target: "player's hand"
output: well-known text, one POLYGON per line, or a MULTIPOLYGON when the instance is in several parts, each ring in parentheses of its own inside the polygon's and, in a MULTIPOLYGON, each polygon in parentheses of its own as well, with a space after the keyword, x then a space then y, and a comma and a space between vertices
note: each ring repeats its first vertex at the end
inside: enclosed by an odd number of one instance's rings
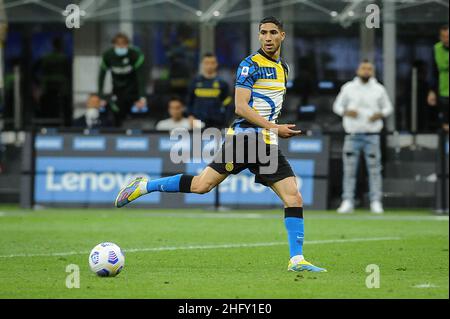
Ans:
POLYGON ((358 112, 353 110, 349 110, 344 112, 344 116, 353 118, 357 118, 358 116, 358 112))
POLYGON ((282 138, 288 138, 302 134, 302 131, 300 130, 294 130, 294 129, 296 125, 294 124, 282 124, 276 126, 278 136, 282 138))
POLYGON ((431 91, 428 93, 427 100, 428 105, 432 106, 436 106, 437 104, 437 97, 435 92, 431 91))
POLYGON ((383 115, 380 113, 376 113, 372 115, 369 119, 370 122, 374 122, 379 120, 383 118, 383 115))

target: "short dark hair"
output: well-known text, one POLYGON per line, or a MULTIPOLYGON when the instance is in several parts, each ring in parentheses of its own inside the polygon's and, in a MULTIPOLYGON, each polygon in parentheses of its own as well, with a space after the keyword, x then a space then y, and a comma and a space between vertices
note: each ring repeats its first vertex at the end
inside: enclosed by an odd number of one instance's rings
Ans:
POLYGON ((280 30, 283 30, 283 23, 279 20, 276 18, 272 16, 269 16, 262 19, 259 24, 259 28, 261 28, 262 25, 268 23, 272 23, 276 25, 280 30))
POLYGON ((114 45, 118 39, 122 39, 126 41, 128 45, 130 43, 130 39, 129 38, 125 33, 120 32, 118 33, 113 37, 112 42, 114 45))
POLYGON ((212 57, 216 58, 216 55, 210 52, 206 52, 208 53, 203 54, 202 59, 206 58, 210 58, 212 57))
POLYGON ((442 25, 439 30, 440 30, 440 32, 444 31, 448 31, 449 27, 449 25, 447 24, 443 25, 442 25))
POLYGON ((184 102, 182 98, 177 95, 174 95, 170 97, 167 103, 168 106, 171 102, 178 102, 182 104, 183 106, 184 104, 184 102))

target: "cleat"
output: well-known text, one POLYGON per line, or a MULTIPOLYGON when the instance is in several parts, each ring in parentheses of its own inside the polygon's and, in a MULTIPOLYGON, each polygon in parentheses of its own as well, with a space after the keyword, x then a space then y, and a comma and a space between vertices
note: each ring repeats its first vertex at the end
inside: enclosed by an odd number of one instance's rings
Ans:
POLYGON ((141 184, 147 183, 147 179, 141 177, 137 177, 139 178, 134 179, 130 184, 125 187, 121 189, 116 198, 115 203, 115 207, 120 208, 128 204, 143 195, 141 191, 141 185, 146 186, 141 184))
POLYGON ((298 256, 294 256, 289 262, 288 267, 288 271, 301 272, 301 271, 318 272, 327 272, 327 270, 326 269, 315 266, 303 259, 301 259, 295 258, 298 256))
POLYGON ((379 201, 372 201, 370 205, 371 212, 375 214, 383 214, 384 212, 383 206, 381 202, 379 201))
POLYGON ((354 206, 352 201, 348 200, 344 200, 341 204, 339 208, 337 209, 337 213, 342 214, 346 214, 353 213, 354 209, 354 206))

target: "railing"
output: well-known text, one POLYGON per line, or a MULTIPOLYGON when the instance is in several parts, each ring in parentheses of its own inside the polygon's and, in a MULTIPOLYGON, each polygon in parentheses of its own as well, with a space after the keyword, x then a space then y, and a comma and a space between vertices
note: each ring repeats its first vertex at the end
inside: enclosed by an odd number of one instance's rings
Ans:
MULTIPOLYGON (((54 129, 44 129, 37 132, 27 134, 24 150, 21 192, 29 195, 28 200, 21 201, 24 206, 31 207, 36 203, 33 192, 37 185, 35 180, 36 172, 33 168, 37 158, 41 155, 50 155, 54 158, 105 156, 109 158, 162 158, 164 163, 170 162, 169 151, 169 143, 163 152, 161 146, 169 141, 168 134, 154 131, 124 130, 108 129, 104 130, 54 129), (83 137, 105 137, 107 141, 104 149, 79 151, 69 150, 73 145, 74 136, 83 137), (119 137, 147 139, 149 144, 147 151, 134 151, 128 152, 113 150, 116 146, 114 141, 119 137), (69 136, 70 138, 62 144, 62 153, 56 150, 49 150, 39 153, 34 140, 36 136, 47 137, 69 136), (164 142, 159 142, 162 137, 164 142), (22 192, 26 188, 28 192, 22 192)), ((427 202, 418 206, 429 207, 434 206, 437 212, 448 212, 448 196, 440 196, 448 193, 448 135, 440 134, 438 143, 438 135, 415 135, 399 133, 393 134, 383 134, 385 141, 384 145, 387 164, 386 183, 388 187, 391 181, 399 183, 403 180, 410 190, 393 187, 396 193, 386 191, 386 200, 392 202, 393 198, 402 196, 410 198, 407 203, 413 205, 416 198, 428 198, 427 202), (406 176, 406 170, 401 167, 408 168, 412 173, 406 176), (435 187, 434 191, 429 189, 433 184, 435 187), (422 190, 421 185, 427 186, 422 190), (417 171, 413 171, 417 165, 417 171), (402 178, 397 179, 398 175, 402 178)), ((312 173, 299 172, 307 182, 311 181, 318 187, 309 194, 311 207, 323 209, 328 208, 334 208, 335 203, 330 200, 340 197, 336 185, 340 183, 339 176, 340 172, 333 169, 340 168, 340 153, 343 134, 328 133, 320 135, 313 135, 284 141, 282 147, 288 158, 294 163, 298 160, 313 160, 316 166, 312 173), (324 141, 326 153, 316 153, 316 155, 301 152, 305 145, 293 145, 289 151, 290 143, 301 141, 317 140, 324 141), (328 172, 330 165, 330 161, 335 161, 338 165, 328 172), (322 190, 322 198, 315 197, 318 189, 322 190), (329 156, 332 147, 336 156, 329 156), (296 149, 301 153, 289 152, 296 149)), ((197 197, 189 200, 190 205, 204 206, 223 205, 227 206, 235 200, 236 206, 243 206, 245 197, 238 198, 240 194, 224 195, 237 185, 224 184, 220 192, 208 194, 202 203, 197 197), (226 201, 214 202, 217 198, 222 199, 223 195, 226 201)), ((198 163, 184 166, 168 165, 158 171, 156 175, 168 175, 187 171, 195 173, 206 165, 206 163, 198 163)), ((245 183, 248 192, 249 176, 243 176, 241 181, 233 181, 233 183, 245 183)), ((272 199, 268 201, 269 208, 278 204, 278 200, 272 199)), ((172 202, 185 203, 185 198, 178 198, 172 202)), ((139 147, 139 141, 134 140, 134 147, 139 147)), ((154 204, 146 207, 156 207, 161 204, 154 204)), ((114 190, 107 196, 113 197, 114 190)), ((303 162, 303 167, 310 165, 303 162)), ((145 170, 145 166, 138 166, 145 170)), ((127 176, 124 170, 122 175, 127 176)), ((69 166, 66 171, 71 171, 69 166)), ((60 206, 66 205, 62 202, 60 206)))

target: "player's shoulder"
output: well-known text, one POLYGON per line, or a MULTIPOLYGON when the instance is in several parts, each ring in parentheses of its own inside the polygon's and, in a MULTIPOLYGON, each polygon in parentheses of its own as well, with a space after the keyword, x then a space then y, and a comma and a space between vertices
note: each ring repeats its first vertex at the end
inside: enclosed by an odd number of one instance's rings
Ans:
POLYGON ((350 90, 357 86, 358 84, 357 78, 356 77, 352 80, 348 81, 342 85, 341 90, 344 91, 346 90, 350 90))
POLYGON ((130 44, 129 49, 132 52, 134 52, 138 54, 143 54, 141 49, 138 47, 131 45, 130 44))
POLYGON ((114 50, 114 48, 110 48, 103 52, 103 55, 102 56, 105 60, 105 58, 107 59, 111 58, 115 55, 114 50))
POLYGON ((434 44, 434 48, 435 50, 439 50, 443 48, 444 48, 444 46, 442 42, 440 41, 434 44))
POLYGON ((243 66, 258 68, 256 67, 260 67, 259 66, 257 62, 254 58, 257 54, 258 53, 253 53, 242 60, 240 64, 240 67, 245 67, 243 66))
POLYGON ((382 92, 386 91, 386 90, 385 86, 381 83, 375 78, 371 78, 371 83, 377 90, 382 92))
POLYGON ((144 55, 140 48, 133 46, 129 46, 129 51, 131 55, 132 56, 138 58, 142 56, 143 57, 144 55))
POLYGON ((200 74, 195 74, 193 78, 192 79, 192 83, 203 82, 204 79, 202 75, 200 74))

